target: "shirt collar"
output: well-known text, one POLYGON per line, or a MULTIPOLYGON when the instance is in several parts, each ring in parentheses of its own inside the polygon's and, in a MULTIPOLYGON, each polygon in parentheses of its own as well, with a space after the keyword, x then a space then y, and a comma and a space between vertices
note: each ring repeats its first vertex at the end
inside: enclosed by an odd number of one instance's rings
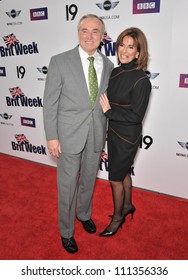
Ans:
MULTIPOLYGON (((86 61, 89 56, 81 47, 79 44, 79 51, 81 59, 86 61)), ((94 54, 92 56, 96 59, 97 59, 98 51, 97 53, 97 49, 94 54)))

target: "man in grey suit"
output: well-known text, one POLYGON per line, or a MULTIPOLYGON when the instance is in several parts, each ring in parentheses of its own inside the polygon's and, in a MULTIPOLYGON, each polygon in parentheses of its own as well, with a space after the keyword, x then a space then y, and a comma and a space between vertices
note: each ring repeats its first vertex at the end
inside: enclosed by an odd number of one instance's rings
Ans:
POLYGON ((103 21, 95 15, 90 14, 82 17, 78 24, 78 31, 79 45, 73 49, 52 57, 49 65, 44 94, 44 103, 43 107, 44 123, 48 149, 51 155, 57 157, 57 174, 58 196, 58 218, 62 244, 66 251, 70 253, 74 253, 78 251, 78 247, 74 237, 74 230, 75 216, 81 222, 84 228, 89 233, 97 232, 95 224, 91 218, 92 212, 92 196, 99 165, 102 150, 104 147, 106 135, 106 119, 101 108, 99 101, 101 94, 107 91, 108 81, 113 68, 113 63, 97 49, 103 39, 105 29, 103 21), (92 56, 94 57, 94 66, 96 71, 98 83, 98 92, 94 104, 91 103, 90 96, 88 73, 89 62, 87 58, 92 56))

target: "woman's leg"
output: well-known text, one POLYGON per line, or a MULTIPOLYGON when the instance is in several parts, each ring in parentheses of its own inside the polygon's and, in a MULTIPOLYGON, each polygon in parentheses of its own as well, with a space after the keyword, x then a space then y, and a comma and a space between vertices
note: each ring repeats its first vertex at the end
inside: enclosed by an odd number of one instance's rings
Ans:
POLYGON ((128 173, 123 181, 124 195, 124 203, 122 213, 122 215, 126 216, 131 213, 133 218, 133 214, 135 210, 135 208, 132 203, 132 182, 131 175, 128 173))
POLYGON ((107 229, 110 231, 115 232, 119 227, 122 222, 122 217, 123 219, 122 212, 124 200, 124 190, 123 183, 121 182, 114 181, 110 181, 112 189, 113 203, 114 207, 114 211, 111 222, 107 229))

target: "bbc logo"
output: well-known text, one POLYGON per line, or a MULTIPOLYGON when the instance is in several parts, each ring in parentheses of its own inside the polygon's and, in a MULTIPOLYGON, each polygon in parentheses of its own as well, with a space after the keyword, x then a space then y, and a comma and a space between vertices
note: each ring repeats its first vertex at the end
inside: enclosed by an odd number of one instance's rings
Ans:
POLYGON ((188 74, 180 74, 179 83, 179 87, 182 88, 188 88, 188 74))
POLYGON ((155 9, 155 2, 151 2, 147 3, 141 3, 137 4, 137 8, 138 10, 149 9, 155 9))
POLYGON ((133 14, 137 14, 154 13, 160 13, 160 0, 146 1, 148 0, 133 0, 133 14))

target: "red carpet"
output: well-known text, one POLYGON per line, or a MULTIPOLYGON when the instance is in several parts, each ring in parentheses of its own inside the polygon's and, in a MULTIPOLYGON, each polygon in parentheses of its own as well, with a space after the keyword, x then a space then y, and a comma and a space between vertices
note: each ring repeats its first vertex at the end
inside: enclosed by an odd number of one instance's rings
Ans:
POLYGON ((0 221, 1 225, 0 240, 0 260, 61 260, 65 259, 82 260, 158 260, 188 260, 188 200, 176 198, 133 188, 133 200, 137 210, 132 221, 129 216, 126 222, 115 236, 108 238, 104 238, 98 237, 98 233, 104 229, 110 221, 108 215, 112 210, 111 190, 108 182, 97 180, 94 194, 93 205, 93 219, 96 223, 97 227, 97 234, 91 235, 87 234, 83 229, 80 223, 76 220, 75 233, 75 238, 78 244, 79 252, 73 255, 67 254, 62 247, 57 224, 57 203, 56 172, 55 168, 0 154, 0 192, 1 208, 0 221))

